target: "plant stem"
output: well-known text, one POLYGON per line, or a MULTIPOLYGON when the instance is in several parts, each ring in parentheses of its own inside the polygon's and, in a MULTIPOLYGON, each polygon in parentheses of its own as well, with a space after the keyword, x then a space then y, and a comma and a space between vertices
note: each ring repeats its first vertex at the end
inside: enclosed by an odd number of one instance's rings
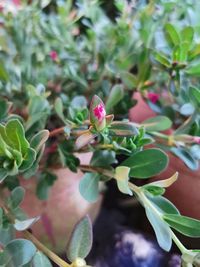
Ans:
POLYGON ((83 171, 87 171, 96 173, 96 172, 100 174, 104 175, 110 178, 113 178, 114 176, 113 172, 102 168, 88 165, 81 165, 80 164, 79 169, 83 171))
MULTIPOLYGON (((60 267, 69 267, 73 265, 69 264, 63 260, 53 252, 50 250, 45 246, 35 237, 27 230, 24 230, 23 232, 26 238, 33 242, 38 249, 39 250, 41 251, 49 258, 60 267)), ((5 204, 1 203, 4 211, 11 223, 15 224, 15 219, 11 212, 10 212, 9 208, 7 208, 5 204)))
POLYGON ((64 130, 65 126, 58 128, 51 131, 49 135, 49 137, 51 137, 55 136, 64 132, 64 130))
MULTIPOLYGON (((156 208, 149 200, 145 195, 141 189, 135 185, 129 182, 129 186, 133 192, 137 194, 139 198, 144 205, 144 207, 147 206, 162 220, 163 220, 163 213, 156 209, 156 208)), ((184 254, 188 252, 188 251, 185 247, 177 237, 171 229, 170 228, 171 237, 176 245, 178 247, 182 254, 184 254)))
POLYGON ((26 231, 28 230, 24 231, 24 234, 26 238, 33 242, 38 249, 39 250, 41 251, 49 258, 55 263, 59 266, 62 267, 69 267, 72 265, 67 263, 54 253, 45 246, 35 237, 28 231, 26 231))
MULTIPOLYGON (((163 220, 163 213, 156 209, 156 208, 149 200, 145 195, 141 189, 141 188, 130 182, 128 184, 130 188, 139 198, 144 207, 147 206, 162 220, 163 220)), ((97 167, 88 165, 80 165, 79 168, 84 171, 95 172, 97 172, 113 179, 114 175, 111 171, 106 170, 102 168, 97 167)), ((181 252, 183 254, 188 252, 188 251, 180 241, 171 229, 170 230, 171 236, 174 242, 177 246, 181 252)))
POLYGON ((187 251, 188 251, 185 247, 180 241, 171 229, 171 235, 174 242, 181 252, 183 254, 187 253, 187 251))

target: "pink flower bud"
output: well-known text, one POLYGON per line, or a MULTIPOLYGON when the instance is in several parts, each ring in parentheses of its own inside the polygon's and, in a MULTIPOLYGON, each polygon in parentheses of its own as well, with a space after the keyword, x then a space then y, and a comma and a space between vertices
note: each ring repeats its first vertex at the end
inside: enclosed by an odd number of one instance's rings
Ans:
POLYGON ((160 95, 156 93, 152 92, 148 92, 147 94, 147 98, 153 103, 155 104, 159 99, 160 97, 160 95))
POLYGON ((200 144, 200 137, 198 136, 194 136, 193 141, 195 142, 193 143, 200 144))
POLYGON ((104 104, 102 100, 96 95, 92 98, 92 99, 90 107, 90 119, 91 123, 94 127, 95 128, 99 131, 103 130, 106 126, 106 112, 104 104))
POLYGON ((50 54, 49 54, 51 58, 53 61, 57 61, 58 59, 58 55, 56 51, 54 50, 50 51, 50 54))
POLYGON ((102 103, 98 105, 93 109, 94 115, 99 121, 101 121, 105 118, 106 114, 105 109, 103 104, 102 103))

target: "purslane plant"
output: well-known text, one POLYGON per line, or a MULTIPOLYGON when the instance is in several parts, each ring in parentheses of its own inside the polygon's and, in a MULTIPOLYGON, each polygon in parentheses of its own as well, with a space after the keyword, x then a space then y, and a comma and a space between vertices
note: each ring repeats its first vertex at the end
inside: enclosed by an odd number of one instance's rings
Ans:
MULTIPOLYGON (((176 174, 164 181, 155 182, 139 187, 132 183, 132 178, 145 179, 161 173, 167 166, 168 160, 165 151, 174 153, 178 157, 192 170, 197 170, 199 165, 200 119, 199 113, 200 101, 199 80, 199 41, 198 20, 200 7, 198 1, 186 1, 185 6, 179 0, 168 3, 164 1, 152 1, 148 4, 116 0, 115 5, 116 17, 112 22, 96 1, 80 1, 74 6, 71 1, 58 1, 53 5, 48 1, 34 1, 28 4, 24 1, 18 11, 13 14, 6 11, 1 13, 1 51, 0 86, 1 90, 0 109, 0 177, 1 182, 0 239, 1 246, 0 263, 4 266, 29 266, 36 265, 40 261, 43 265, 52 266, 44 254, 60 266, 70 266, 41 244, 28 230, 38 218, 27 218, 19 207, 24 195, 24 189, 19 186, 18 177, 30 178, 35 174, 44 178, 51 177, 50 181, 44 183, 38 182, 37 194, 40 199, 47 199, 48 190, 56 178, 48 168, 54 165, 65 166, 74 172, 79 169, 83 171, 84 175, 80 183, 80 192, 87 201, 96 202, 100 183, 114 178, 120 191, 131 196, 133 193, 144 207, 148 218, 154 229, 160 246, 168 251, 173 240, 181 251, 183 260, 182 266, 199 266, 199 257, 198 250, 187 250, 171 230, 174 229, 188 236, 199 237, 199 221, 180 215, 176 208, 163 195, 165 189, 178 179, 176 174), (131 99, 133 91, 139 92, 149 105, 159 116, 146 120, 139 124, 127 120, 127 113, 134 103, 131 99), (82 165, 74 153, 92 151, 93 155, 89 165, 82 165), (25 239, 14 239, 13 231, 22 231, 25 239), (174 130, 169 134, 161 132, 173 126, 174 130), (3 194, 5 188, 9 188, 11 192, 9 196, 3 194), (105 103, 96 96, 90 100, 95 93, 104 99, 105 103), (145 145, 154 145, 160 148, 146 148, 145 145), (125 159, 118 161, 121 155, 125 159)), ((77 226, 72 235, 67 254, 72 266, 86 266, 84 259, 90 250, 92 237, 89 219, 85 217, 77 226)))
MULTIPOLYGON (((154 140, 150 136, 151 132, 145 131, 145 125, 140 125, 127 121, 115 121, 113 115, 107 115, 104 103, 98 96, 94 96, 91 102, 88 121, 86 121, 86 129, 81 131, 82 125, 76 125, 72 124, 70 129, 64 129, 70 125, 50 132, 45 130, 39 132, 28 140, 25 136, 25 132, 22 123, 17 119, 5 115, 5 123, 1 123, 1 192, 1 231, 4 235, 4 242, 1 237, 2 249, 0 256, 1 266, 21 266, 35 264, 40 260, 43 264, 51 265, 46 256, 60 266, 72 266, 76 267, 87 266, 84 259, 89 253, 92 243, 91 224, 88 217, 83 218, 77 225, 72 234, 67 250, 67 255, 72 264, 65 262, 39 242, 29 231, 31 227, 39 218, 28 218, 19 207, 25 193, 23 187, 15 187, 9 196, 4 195, 3 190, 6 179, 21 175, 26 175, 40 169, 43 164, 42 159, 45 144, 50 137, 62 134, 67 137, 66 143, 76 136, 74 151, 93 151, 93 155, 89 165, 81 165, 77 162, 76 168, 86 172, 80 182, 80 192, 86 200, 93 202, 97 200, 99 192, 99 182, 114 179, 120 191, 131 196, 135 195, 144 208, 147 216, 155 232, 159 244, 162 249, 169 251, 174 240, 182 255, 183 266, 198 266, 199 250, 187 250, 174 233, 173 229, 187 236, 194 237, 200 237, 200 221, 181 215, 175 206, 163 196, 165 189, 173 184, 178 179, 178 173, 167 179, 149 183, 142 186, 136 186, 132 181, 132 177, 139 179, 146 179, 160 173, 168 166, 168 155, 159 148, 142 148, 147 144, 151 144, 154 140), (23 232, 25 239, 14 239, 13 230, 23 232), (116 168, 112 166, 117 163, 116 154, 125 155, 126 159, 118 163, 116 168), (20 254, 18 251, 20 246, 20 254)), ((158 128, 156 119, 151 125, 158 128)), ((165 127, 170 127, 167 120, 165 127)), ((62 148, 62 154, 66 153, 62 148)))

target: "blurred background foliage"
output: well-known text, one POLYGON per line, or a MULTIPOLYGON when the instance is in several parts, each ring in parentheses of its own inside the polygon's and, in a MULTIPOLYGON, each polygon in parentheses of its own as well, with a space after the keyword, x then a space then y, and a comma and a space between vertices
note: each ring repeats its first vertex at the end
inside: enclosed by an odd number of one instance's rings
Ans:
MULTIPOLYGON (((200 25, 199 21, 200 3, 196 0, 187 0, 183 2, 178 0, 168 1, 163 0, 151 1, 125 1, 121 0, 111 1, 84 0, 72 1, 56 0, 52 1, 45 0, 41 1, 22 1, 21 5, 11 9, 7 4, 0 14, 0 85, 1 95, 13 102, 12 111, 25 119, 27 133, 33 132, 33 125, 35 130, 43 129, 47 122, 51 122, 56 112, 55 101, 59 96, 61 100, 64 114, 74 121, 83 121, 87 116, 85 109, 90 100, 92 95, 97 94, 106 101, 115 85, 120 85, 119 95, 115 96, 117 100, 109 109, 115 114, 116 118, 127 118, 129 110, 137 102, 132 99, 133 92, 139 91, 152 109, 159 114, 168 116, 172 121, 177 134, 183 134, 200 135, 200 118, 199 114, 200 100, 199 80, 200 68, 200 25), (159 99, 153 100, 148 97, 149 92, 159 94, 159 99)), ((182 150, 172 152, 186 159, 187 165, 193 169, 197 169, 198 151, 197 145, 190 148, 184 146, 182 150)))

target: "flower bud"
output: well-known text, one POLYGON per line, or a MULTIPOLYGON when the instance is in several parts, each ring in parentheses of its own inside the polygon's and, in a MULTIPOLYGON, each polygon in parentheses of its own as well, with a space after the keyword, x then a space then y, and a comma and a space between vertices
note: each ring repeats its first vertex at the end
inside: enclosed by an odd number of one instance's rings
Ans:
POLYGON ((90 107, 90 121, 93 127, 98 131, 102 131, 106 126, 106 112, 104 104, 102 100, 96 95, 92 98, 92 99, 90 107))

